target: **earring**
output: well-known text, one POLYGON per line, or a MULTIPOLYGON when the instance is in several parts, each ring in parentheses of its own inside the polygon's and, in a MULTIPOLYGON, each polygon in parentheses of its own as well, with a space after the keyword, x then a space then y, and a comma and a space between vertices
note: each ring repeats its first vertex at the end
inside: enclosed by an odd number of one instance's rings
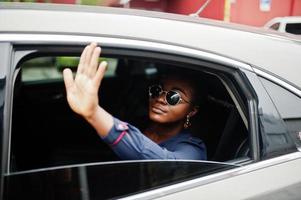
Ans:
POLYGON ((190 117, 188 114, 186 117, 186 120, 184 124, 184 128, 186 129, 190 127, 191 126, 190 117))

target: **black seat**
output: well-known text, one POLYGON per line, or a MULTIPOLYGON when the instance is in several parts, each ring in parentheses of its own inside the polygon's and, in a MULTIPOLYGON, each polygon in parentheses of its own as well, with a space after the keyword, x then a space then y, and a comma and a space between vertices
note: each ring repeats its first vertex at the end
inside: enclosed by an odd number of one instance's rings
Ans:
POLYGON ((228 106, 229 112, 229 114, 222 133, 221 134, 218 145, 217 144, 216 150, 212 158, 212 160, 219 161, 225 161, 233 159, 243 155, 244 154, 248 154, 248 153, 247 131, 242 120, 236 108, 236 107, 230 105, 228 106))

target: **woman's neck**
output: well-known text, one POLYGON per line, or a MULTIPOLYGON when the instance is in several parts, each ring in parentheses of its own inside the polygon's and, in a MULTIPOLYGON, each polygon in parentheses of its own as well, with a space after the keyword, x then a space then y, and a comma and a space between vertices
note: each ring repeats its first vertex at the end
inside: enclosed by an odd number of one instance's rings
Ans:
POLYGON ((163 124, 159 123, 151 122, 152 123, 148 126, 144 132, 145 135, 155 142, 158 143, 162 142, 176 135, 181 131, 183 127, 182 123, 177 122, 175 123, 163 124))

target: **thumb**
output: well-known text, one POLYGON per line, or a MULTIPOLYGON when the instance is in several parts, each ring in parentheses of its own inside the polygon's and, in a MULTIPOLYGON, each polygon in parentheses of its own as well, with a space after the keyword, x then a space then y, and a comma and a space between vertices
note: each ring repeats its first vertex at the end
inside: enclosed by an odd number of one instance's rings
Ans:
POLYGON ((66 89, 67 93, 68 91, 68 89, 73 86, 74 82, 72 71, 68 68, 66 68, 65 70, 64 68, 63 75, 64 81, 66 89))
POLYGON ((99 86, 104 76, 105 72, 107 68, 107 63, 106 61, 102 61, 99 66, 96 73, 95 78, 94 78, 96 86, 100 87, 99 86))

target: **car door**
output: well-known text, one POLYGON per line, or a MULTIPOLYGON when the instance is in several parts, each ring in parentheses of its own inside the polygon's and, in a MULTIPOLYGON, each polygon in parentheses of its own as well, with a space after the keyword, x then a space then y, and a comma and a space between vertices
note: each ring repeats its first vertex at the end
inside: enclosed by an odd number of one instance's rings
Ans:
MULTIPOLYGON (((151 182, 151 185, 161 187, 157 189, 152 186, 151 191, 144 190, 141 194, 133 195, 141 190, 135 190, 130 193, 126 193, 127 198, 177 198, 187 196, 197 199, 202 196, 211 197, 221 197, 226 195, 237 199, 253 197, 262 194, 267 191, 275 190, 301 181, 295 175, 300 164, 300 154, 293 144, 283 125, 282 120, 263 86, 254 72, 252 66, 215 54, 168 44, 135 40, 131 39, 124 39, 120 40, 111 38, 89 37, 88 39, 101 42, 104 55, 113 57, 132 58, 132 61, 157 61, 143 68, 143 81, 147 80, 153 72, 153 64, 169 62, 186 69, 206 74, 206 78, 213 88, 220 85, 222 93, 216 96, 213 89, 209 99, 212 104, 225 107, 229 106, 225 100, 217 99, 221 96, 228 96, 240 120, 239 124, 244 127, 242 134, 246 137, 235 146, 232 159, 226 158, 224 163, 217 164, 221 170, 212 170, 212 173, 201 176, 196 173, 192 177, 165 183, 159 186, 151 182), (287 179, 278 184, 271 184, 272 182, 282 180, 283 175, 279 172, 284 170, 288 172, 285 176, 287 179), (240 154, 240 144, 244 145, 243 149, 247 150, 240 154), (229 194, 229 188, 238 191, 229 194), (262 176, 266 177, 263 181, 262 176)), ((6 69, 5 95, 4 99, 6 103, 3 108, 6 117, 3 117, 3 151, 2 155, 5 199, 17 198, 23 194, 29 197, 38 198, 42 196, 35 196, 35 189, 29 193, 24 190, 19 190, 18 196, 9 196, 16 191, 14 183, 18 183, 21 178, 25 184, 30 177, 31 182, 47 191, 52 188, 50 179, 47 173, 58 173, 61 181, 72 180, 72 169, 76 168, 76 182, 68 182, 77 186, 70 189, 79 190, 75 198, 88 199, 84 181, 79 184, 78 180, 85 175, 77 165, 88 165, 86 161, 79 161, 73 166, 56 165, 49 166, 42 163, 38 165, 26 165, 25 171, 12 169, 15 159, 21 159, 21 163, 26 164, 28 159, 21 153, 25 141, 16 139, 16 143, 12 143, 14 139, 11 135, 14 124, 13 111, 14 92, 16 88, 17 75, 22 67, 22 63, 26 60, 47 55, 55 56, 78 55, 83 47, 87 43, 87 37, 81 36, 60 36, 50 42, 44 35, 34 35, 35 44, 30 40, 5 44, 5 58, 2 62, 6 69), (23 146, 19 150, 21 158, 14 158, 10 144, 23 146), (46 172, 41 178, 39 174, 43 174, 44 170, 46 172), (60 170, 65 172, 60 174, 60 170)), ((215 148, 222 149, 212 154, 221 153, 235 141, 232 131, 225 131, 227 122, 222 126, 215 148)), ((140 74, 138 66, 137 70, 131 70, 124 80, 127 84, 134 76, 138 81, 140 74)), ((109 168, 108 174, 112 174, 114 181, 120 181, 109 168)), ((37 98, 43 97, 40 92, 45 90, 38 90, 37 98)), ((200 163, 199 169, 202 169, 204 164, 200 163)), ((52 199, 51 195, 42 197, 52 199)), ((141 64, 144 62, 134 62, 134 64, 141 64)), ((110 79, 107 79, 107 84, 110 85, 110 79)), ((119 186, 113 189, 122 190, 119 186)), ((101 170, 94 166, 95 171, 101 170)), ((210 166, 215 166, 212 160, 210 166)), ((149 178, 150 175, 141 173, 149 178)), ((42 148, 48 145, 39 145, 42 148)), ((231 119, 228 115, 225 119, 231 119)), ((100 163, 107 166, 106 163, 100 163)), ((134 68, 133 64, 130 69, 134 68)))

